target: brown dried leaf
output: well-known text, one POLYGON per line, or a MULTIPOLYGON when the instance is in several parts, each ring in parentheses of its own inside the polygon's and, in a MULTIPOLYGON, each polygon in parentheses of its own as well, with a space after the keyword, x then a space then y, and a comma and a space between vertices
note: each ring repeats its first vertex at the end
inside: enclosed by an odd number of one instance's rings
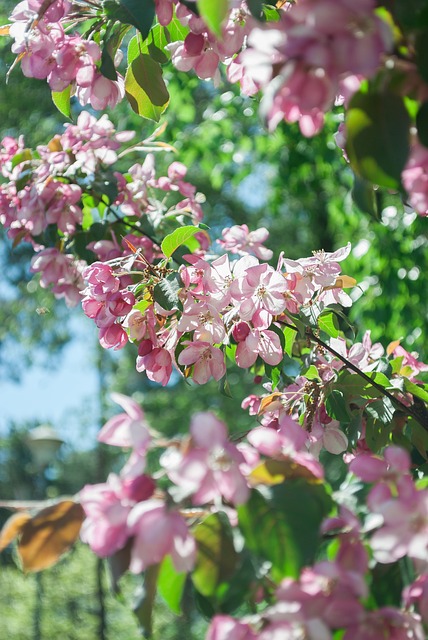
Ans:
POLYGON ((31 518, 30 513, 24 512, 26 513, 18 513, 11 516, 6 522, 0 532, 0 551, 4 549, 21 533, 24 526, 31 518))
POLYGON ((275 392, 265 397, 261 400, 259 411, 259 413, 262 413, 267 410, 271 411, 278 407, 276 405, 272 407, 270 406, 277 402, 282 395, 280 392, 275 392))
POLYGON ((10 26, 12 25, 3 25, 1 26, 0 27, 0 36, 8 36, 9 34, 10 26))
POLYGON ((41 511, 24 525, 21 538, 18 547, 18 551, 25 571, 39 571, 55 564, 60 557, 64 553, 71 547, 78 537, 84 517, 84 513, 80 504, 67 500, 55 504, 41 511))

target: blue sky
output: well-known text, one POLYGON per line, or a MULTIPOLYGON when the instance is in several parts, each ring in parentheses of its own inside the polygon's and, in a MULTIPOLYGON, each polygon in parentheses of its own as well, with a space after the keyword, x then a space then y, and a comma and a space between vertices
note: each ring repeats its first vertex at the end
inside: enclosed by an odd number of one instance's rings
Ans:
POLYGON ((72 324, 74 337, 57 358, 57 367, 53 370, 37 367, 29 368, 19 383, 0 381, 0 433, 4 434, 7 430, 10 421, 19 422, 29 420, 51 424, 65 440, 78 447, 89 447, 94 441, 98 427, 98 381, 97 372, 93 364, 96 341, 96 333, 92 322, 82 316, 81 312, 72 324))

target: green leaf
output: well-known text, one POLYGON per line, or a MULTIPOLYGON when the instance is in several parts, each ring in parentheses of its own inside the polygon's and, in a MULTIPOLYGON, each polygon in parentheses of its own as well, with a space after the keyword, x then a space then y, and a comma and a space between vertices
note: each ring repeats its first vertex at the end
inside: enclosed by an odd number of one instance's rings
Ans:
POLYGON ((389 398, 384 397, 369 403, 365 409, 367 415, 366 424, 366 434, 365 438, 369 447, 374 453, 378 453, 381 449, 389 443, 393 425, 393 418, 395 410, 389 398))
POLYGON ((393 13, 399 23, 407 28, 419 28, 424 26, 428 26, 428 6, 426 0, 396 0, 391 5, 393 13))
POLYGON ((325 404, 326 410, 329 416, 334 419, 338 420, 340 422, 349 423, 350 419, 350 414, 348 404, 342 391, 340 391, 337 389, 333 389, 326 399, 325 404))
POLYGON ((275 390, 280 380, 282 371, 282 362, 280 365, 272 366, 266 363, 265 364, 265 373, 267 377, 268 377, 272 384, 272 390, 275 390))
POLYGON ((145 637, 150 638, 152 634, 152 618, 154 602, 157 588, 157 581, 159 570, 159 565, 152 565, 145 570, 144 577, 144 586, 135 592, 135 598, 132 609, 138 620, 142 632, 145 637))
POLYGON ((56 92, 52 91, 52 100, 54 104, 60 112, 67 118, 71 118, 71 108, 70 104, 71 90, 71 85, 70 85, 60 92, 56 92))
POLYGON ((197 590, 204 596, 215 596, 219 586, 227 581, 235 572, 237 565, 238 557, 234 547, 231 526, 225 513, 219 512, 210 515, 194 528, 192 532, 197 544, 197 553, 196 566, 192 574, 192 580, 197 590))
POLYGON ((420 75, 425 82, 428 82, 428 50, 427 46, 428 30, 427 28, 419 31, 416 38, 415 48, 416 58, 416 64, 420 75))
POLYGON ((23 150, 14 155, 12 159, 12 168, 14 168, 18 165, 22 163, 27 162, 32 160, 32 151, 29 149, 23 149, 23 150))
POLYGON ((104 42, 101 59, 100 72, 107 78, 113 81, 117 80, 117 72, 114 64, 114 60, 117 50, 121 43, 125 35, 130 28, 129 25, 116 24, 109 28, 108 28, 104 38, 104 42))
POLYGON ((421 387, 411 382, 409 379, 405 378, 404 383, 405 390, 409 392, 414 396, 418 397, 426 403, 428 403, 428 391, 421 387))
POLYGON ((417 114, 416 119, 416 124, 418 132, 418 137, 420 142, 426 147, 428 147, 428 102, 424 102, 421 106, 417 114))
POLYGON ((318 317, 318 320, 317 320, 319 328, 330 336, 330 337, 335 338, 339 336, 340 332, 338 324, 337 316, 331 310, 327 310, 322 312, 318 317))
POLYGON ((94 221, 92 211, 92 209, 88 207, 83 207, 82 230, 86 231, 91 227, 94 221))
POLYGON ((247 0, 247 5, 250 12, 256 19, 261 20, 263 16, 263 4, 261 0, 247 0))
POLYGON ((375 184, 389 188, 396 188, 400 187, 401 173, 406 163, 409 152, 409 133, 410 119, 401 97, 388 92, 382 93, 364 93, 360 91, 353 96, 348 109, 346 122, 347 138, 347 151, 352 168, 361 177, 375 184))
POLYGON ((190 225, 176 228, 171 234, 170 234, 165 237, 161 244, 161 249, 163 253, 167 258, 171 257, 174 252, 177 248, 186 243, 186 241, 200 231, 198 227, 190 225))
MULTIPOLYGON (((402 593, 404 586, 400 564, 401 561, 390 564, 376 564, 371 571, 371 581, 370 590, 371 594, 375 599, 378 608, 388 606, 399 607, 401 604, 402 593)), ((407 557, 403 560, 407 561, 407 557)))
POLYGON ((355 176, 352 192, 352 197, 355 203, 361 211, 368 214, 376 220, 380 220, 380 215, 377 196, 377 193, 373 187, 372 183, 366 181, 356 175, 355 176))
POLYGON ((148 308, 148 307, 152 305, 152 301, 143 299, 136 303, 133 308, 139 311, 140 311, 143 315, 148 308))
POLYGON ((262 558, 272 563, 274 580, 278 580, 287 576, 298 578, 301 568, 312 563, 315 558, 320 542, 319 528, 323 519, 330 511, 332 503, 324 485, 318 482, 312 482, 302 478, 296 478, 264 489, 263 495, 257 490, 253 490, 250 498, 245 505, 238 507, 239 524, 248 548, 262 558))
POLYGON ((210 30, 218 36, 222 36, 221 27, 223 22, 228 14, 229 4, 228 0, 197 0, 197 5, 200 15, 210 30))
POLYGON ((161 66, 147 54, 139 54, 131 63, 127 70, 125 78, 125 91, 127 99, 131 107, 138 115, 158 122, 162 113, 165 111, 169 101, 169 94, 163 79, 161 66))
POLYGON ((167 310, 171 310, 176 308, 180 308, 181 304, 178 294, 183 285, 182 281, 179 274, 175 272, 163 279, 154 287, 153 294, 154 300, 162 307, 167 310))
POLYGON ((428 433, 426 429, 415 420, 412 418, 410 418, 408 424, 410 431, 410 439, 413 445, 420 454, 424 460, 427 460, 428 446, 428 433))
POLYGON ((182 613, 181 604, 187 574, 177 572, 172 561, 171 556, 167 555, 161 564, 158 579, 158 591, 169 607, 175 614, 179 615, 182 613))
POLYGON ((292 355, 293 345, 296 339, 297 333, 297 332, 289 327, 285 327, 284 332, 285 343, 284 350, 286 354, 290 357, 292 357, 292 355))
POLYGON ((190 30, 187 26, 183 26, 178 19, 174 16, 173 20, 169 23, 167 27, 164 27, 165 36, 168 41, 168 43, 172 42, 181 41, 185 39, 190 30))
POLYGON ((128 65, 131 65, 132 61, 139 56, 142 51, 141 36, 138 34, 131 38, 128 44, 127 53, 127 59, 128 65))
POLYGON ((155 17, 155 4, 154 0, 105 0, 103 4, 104 12, 108 18, 119 21, 124 24, 130 24, 137 28, 145 39, 149 33, 155 17))
POLYGON ((265 21, 270 22, 277 22, 280 20, 281 16, 280 12, 276 8, 272 6, 268 6, 264 5, 263 8, 263 12, 265 21))

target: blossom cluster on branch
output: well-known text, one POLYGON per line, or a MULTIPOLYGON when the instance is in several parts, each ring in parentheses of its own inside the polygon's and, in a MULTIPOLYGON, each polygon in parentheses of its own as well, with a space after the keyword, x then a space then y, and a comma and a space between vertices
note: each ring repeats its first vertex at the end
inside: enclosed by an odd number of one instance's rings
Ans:
MULTIPOLYGON (((239 82, 244 94, 262 96, 260 113, 271 131, 281 122, 298 123, 303 136, 313 136, 322 128, 326 113, 333 111, 346 113, 338 138, 355 173, 369 195, 380 187, 407 191, 409 203, 421 215, 428 215, 428 93, 426 60, 423 53, 424 27, 416 8, 403 6, 403 0, 396 3, 368 0, 356 4, 345 0, 299 0, 295 2, 277 2, 275 7, 260 0, 231 0, 215 6, 201 0, 148 0, 141 8, 131 0, 84 1, 74 4, 66 0, 22 0, 10 15, 11 23, 1 31, 14 39, 13 49, 25 75, 48 80, 55 102, 63 113, 70 116, 70 97, 75 95, 81 104, 98 109, 113 107, 125 96, 134 110, 142 116, 158 120, 168 104, 169 96, 162 69, 170 61, 178 71, 194 72, 202 79, 220 83, 222 75, 230 82, 239 82), (390 163, 390 152, 393 148, 396 161, 390 163), (138 32, 130 39, 130 29, 138 32)), ((365 208, 369 196, 358 200, 359 207, 365 208)))
MULTIPOLYGON (((101 442, 131 451, 124 467, 105 482, 84 487, 73 506, 85 514, 81 536, 99 556, 121 558, 122 570, 145 574, 146 597, 152 604, 157 587, 171 608, 177 610, 187 582, 203 612, 213 618, 207 640, 251 639, 370 640, 376 638, 423 640, 428 627, 428 491, 425 476, 428 457, 428 388, 423 379, 428 367, 396 341, 387 346, 372 342, 369 330, 351 341, 346 313, 356 281, 341 271, 352 245, 292 260, 282 253, 272 267, 267 228, 250 230, 245 224, 227 227, 215 243, 203 221, 203 196, 186 180, 187 166, 173 161, 161 177, 155 167, 156 151, 169 148, 158 141, 161 128, 144 141, 131 144, 134 132, 117 132, 108 118, 81 111, 78 119, 37 150, 28 149, 23 138, 4 137, 0 149, 0 221, 14 245, 31 243, 35 254, 30 267, 41 283, 70 306, 81 303, 84 314, 94 322, 103 348, 134 348, 137 370, 164 387, 182 378, 201 386, 214 378, 229 393, 227 360, 250 373, 262 389, 241 401, 254 423, 244 436, 229 435, 227 425, 210 412, 193 415, 187 437, 168 439, 150 427, 140 406, 130 397, 114 395, 125 412, 108 420, 98 436, 101 442), (142 161, 120 171, 129 153, 148 152, 142 161)), ((25 75, 47 80, 57 107, 69 117, 71 96, 97 110, 114 105, 125 95, 135 112, 158 121, 170 99, 161 69, 171 59, 176 68, 220 83, 223 74, 249 95, 261 94, 261 113, 271 131, 283 121, 297 123, 305 137, 318 133, 328 112, 345 115, 337 139, 358 180, 361 208, 382 188, 402 194, 420 215, 428 214, 428 74, 423 44, 428 27, 413 6, 372 0, 300 0, 270 5, 260 0, 208 2, 204 0, 105 0, 24 0, 15 7, 7 33, 25 75)))
POLYGON ((246 547, 225 544, 234 530, 239 531, 250 551, 268 561, 270 569, 257 578, 255 567, 251 585, 240 585, 244 598, 260 603, 266 599, 269 605, 239 620, 223 614, 215 616, 208 631, 207 640, 294 638, 329 639, 340 629, 349 640, 385 637, 423 640, 424 636, 428 541, 427 490, 424 483, 413 478, 409 453, 395 446, 387 446, 382 457, 366 451, 351 457, 348 481, 351 491, 336 496, 334 504, 326 490, 323 467, 319 460, 320 447, 315 450, 308 443, 308 432, 287 413, 274 425, 254 427, 237 445, 229 438, 226 425, 210 412, 192 416, 189 435, 183 439, 166 440, 149 426, 141 409, 132 399, 120 394, 113 394, 113 398, 125 411, 109 420, 99 434, 99 441, 131 450, 131 455, 119 475, 111 474, 106 483, 85 486, 79 497, 86 515, 80 535, 100 557, 112 556, 125 547, 129 550, 129 570, 137 574, 154 565, 164 566, 170 556, 177 574, 190 573, 194 588, 205 594, 199 582, 206 563, 216 560, 233 575, 243 560, 246 547), (391 565, 405 558, 414 565, 414 581, 402 584, 397 606, 372 606, 368 584, 382 565, 391 565), (300 526, 304 536, 311 522, 314 497, 318 502, 317 527, 313 540, 296 541, 284 525, 296 524, 294 518, 306 515, 309 522, 300 526), (163 451, 159 458, 160 470, 151 476, 146 473, 146 457, 149 450, 160 447, 163 451), (278 555, 267 548, 263 533, 274 524, 278 527, 276 544, 285 548, 278 555), (366 512, 360 512, 361 505, 351 495, 362 490, 357 478, 369 487, 366 512), (297 511, 285 487, 296 492, 295 498, 308 500, 297 511), (254 529, 262 512, 266 520, 258 534, 254 529), (308 565, 302 559, 303 552, 316 561, 308 565), (210 538, 200 535, 208 525, 210 538), (283 504, 274 493, 282 490, 283 504))

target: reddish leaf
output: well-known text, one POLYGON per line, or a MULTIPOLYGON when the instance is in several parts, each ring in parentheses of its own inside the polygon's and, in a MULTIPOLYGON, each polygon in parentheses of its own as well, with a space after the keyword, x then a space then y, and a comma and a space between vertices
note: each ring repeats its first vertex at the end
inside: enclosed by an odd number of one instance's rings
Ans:
POLYGON ((19 554, 25 571, 39 571, 55 564, 62 554, 66 552, 76 540, 79 534, 84 515, 81 505, 70 500, 57 503, 44 509, 24 524, 18 547, 19 554))

